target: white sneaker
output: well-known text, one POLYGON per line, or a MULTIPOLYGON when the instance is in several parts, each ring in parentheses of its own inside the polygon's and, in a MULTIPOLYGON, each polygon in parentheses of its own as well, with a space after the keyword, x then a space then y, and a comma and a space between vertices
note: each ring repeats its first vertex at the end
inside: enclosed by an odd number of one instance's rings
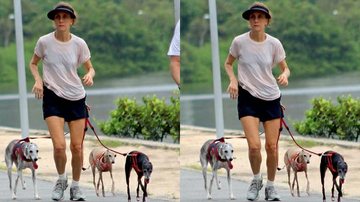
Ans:
POLYGON ((265 189, 265 200, 272 201, 279 201, 281 200, 280 197, 276 191, 274 186, 267 186, 265 189))
POLYGON ((52 200, 59 201, 64 199, 64 192, 66 189, 68 185, 67 183, 67 179, 58 179, 56 182, 56 184, 52 192, 52 200))
POLYGON ((247 192, 247 199, 251 201, 257 200, 259 197, 259 192, 263 186, 262 181, 263 179, 261 175, 260 179, 253 179, 249 188, 247 192))
POLYGON ((70 200, 75 201, 84 201, 86 200, 86 196, 82 193, 79 187, 80 186, 73 186, 75 187, 71 187, 70 190, 70 200))

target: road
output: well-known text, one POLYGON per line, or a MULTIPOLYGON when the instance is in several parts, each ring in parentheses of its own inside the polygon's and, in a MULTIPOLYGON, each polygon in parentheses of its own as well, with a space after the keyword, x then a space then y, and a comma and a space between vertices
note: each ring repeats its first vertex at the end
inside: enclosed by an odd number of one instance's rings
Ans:
MULTIPOLYGON (((198 171, 183 169, 181 171, 181 176, 180 180, 181 184, 180 188, 181 190, 180 196, 181 198, 181 202, 209 202, 206 192, 204 188, 204 184, 202 174, 198 171)), ((281 188, 277 188, 278 193, 281 197, 282 201, 287 202, 311 202, 322 201, 322 196, 318 193, 313 193, 309 196, 306 195, 306 193, 299 193, 303 195, 302 197, 292 197, 288 189, 281 188)), ((229 201, 229 195, 227 182, 226 177, 219 177, 222 184, 222 190, 217 190, 215 183, 213 184, 213 188, 212 201, 218 202, 229 201)), ((246 194, 249 184, 245 182, 237 180, 232 180, 233 190, 234 195, 236 199, 233 201, 246 201, 246 194)), ((360 200, 347 198, 345 197, 341 202, 360 202, 360 200)), ((264 197, 264 187, 263 188, 260 193, 260 197, 258 202, 265 202, 264 197)), ((330 194, 330 190, 328 190, 327 195, 327 201, 331 201, 330 194)), ((208 180, 210 180, 210 176, 208 173, 208 180)), ((266 183, 264 179, 264 186, 265 186, 266 183)))
MULTIPOLYGON (((31 202, 47 201, 51 201, 51 192, 53 188, 54 182, 39 180, 37 181, 38 187, 39 196, 41 197, 41 200, 35 200, 34 197, 33 185, 31 177, 27 176, 24 176, 24 180, 26 181, 26 185, 27 189, 26 190, 22 190, 20 182, 18 185, 17 192, 17 197, 16 201, 31 202)), ((118 193, 114 196, 110 193, 104 193, 108 195, 105 197, 97 197, 95 193, 94 189, 87 189, 83 188, 82 190, 86 196, 87 201, 92 201, 96 202, 101 201, 101 202, 120 201, 127 201, 127 196, 123 193, 118 193)), ((9 182, 7 174, 3 171, 0 171, 0 183, 2 184, 0 187, 0 202, 13 202, 16 200, 12 200, 8 182, 9 182)), ((171 200, 159 199, 155 199, 150 197, 148 200, 150 202, 165 202, 171 200)), ((65 198, 64 202, 70 201, 69 186, 65 193, 65 198)), ((132 196, 134 201, 136 201, 136 197, 132 196)), ((15 176, 13 173, 13 180, 15 180, 15 176)), ((134 193, 135 195, 135 190, 134 193)))

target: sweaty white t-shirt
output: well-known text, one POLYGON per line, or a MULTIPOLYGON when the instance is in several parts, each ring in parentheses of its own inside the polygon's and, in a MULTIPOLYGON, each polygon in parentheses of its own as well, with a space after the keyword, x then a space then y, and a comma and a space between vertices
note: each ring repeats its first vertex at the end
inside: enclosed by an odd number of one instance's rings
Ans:
POLYGON ((75 100, 79 100, 85 97, 85 90, 82 84, 82 82, 77 73, 77 69, 91 57, 89 49, 85 41, 75 35, 71 34, 71 39, 66 42, 62 42, 56 39, 54 32, 53 32, 39 38, 39 39, 35 47, 35 54, 43 60, 43 79, 44 85, 58 96, 65 99, 74 101, 75 100))
POLYGON ((173 38, 172 39, 168 52, 168 56, 180 56, 180 21, 179 19, 174 30, 173 38))
POLYGON ((238 60, 238 75, 239 85, 253 96, 263 100, 274 100, 280 97, 280 90, 272 73, 272 69, 280 62, 284 60, 286 56, 283 46, 279 40, 267 34, 265 40, 261 42, 256 42, 250 38, 250 31, 234 38, 230 48, 230 54, 238 60))

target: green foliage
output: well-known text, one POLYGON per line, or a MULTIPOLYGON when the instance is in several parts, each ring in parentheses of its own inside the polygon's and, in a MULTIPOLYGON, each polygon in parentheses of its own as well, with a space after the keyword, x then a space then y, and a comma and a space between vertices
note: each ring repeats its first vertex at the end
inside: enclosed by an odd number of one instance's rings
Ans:
POLYGON ((179 143, 180 139, 180 116, 179 118, 180 107, 179 94, 177 93, 174 98, 173 95, 170 99, 171 104, 166 104, 164 99, 160 99, 155 96, 150 97, 150 96, 143 97, 143 105, 138 104, 135 99, 123 98, 119 98, 116 102, 117 108, 110 113, 110 118, 108 121, 102 122, 100 124, 101 131, 105 134, 136 138, 142 138, 146 140, 163 141, 169 134, 174 142, 179 143))
POLYGON ((312 100, 313 108, 306 112, 306 119, 302 121, 295 124, 295 127, 298 132, 303 135, 312 135, 322 137, 334 138, 338 139, 354 141, 358 141, 360 134, 360 99, 354 99, 350 96, 342 96, 337 99, 339 105, 333 105, 331 101, 323 98, 316 98, 312 100))
MULTIPOLYGON (((169 61, 166 55, 173 32, 175 24, 173 10, 173 0, 165 0, 161 1, 155 0, 120 0, 105 1, 101 0, 81 1, 68 1, 72 4, 79 15, 76 23, 72 28, 71 32, 85 40, 90 48, 93 65, 96 71, 96 79, 102 79, 112 77, 121 77, 152 72, 168 71, 169 65, 169 61)), ((51 0, 33 0, 31 1, 22 1, 24 41, 25 45, 25 55, 27 75, 27 80, 34 82, 28 67, 29 62, 34 51, 35 44, 39 37, 53 31, 53 22, 46 17, 46 13, 58 3, 51 0)), ((7 53, 0 58, 1 68, 1 75, 6 75, 5 78, 0 79, 0 89, 6 89, 5 85, 16 84, 17 80, 17 72, 12 70, 14 67, 16 71, 16 62, 14 20, 9 19, 9 15, 13 12, 12 1, 6 0, 0 7, 0 53, 7 53)))
MULTIPOLYGON (((360 70, 360 44, 355 42, 360 38, 360 33, 358 30, 360 23, 357 19, 360 15, 358 11, 360 7, 360 2, 356 1, 332 1, 320 0, 316 1, 310 0, 305 1, 289 0, 285 1, 267 0, 265 2, 269 7, 273 15, 272 21, 266 32, 279 39, 282 43, 285 49, 287 57, 287 62, 291 71, 291 78, 295 79, 313 77, 321 77, 334 74, 356 71, 360 70)), ((205 82, 210 83, 212 79, 211 62, 211 54, 209 20, 204 19, 205 14, 209 13, 207 4, 188 0, 183 0, 180 5, 188 10, 181 12, 182 26, 182 40, 185 38, 185 42, 182 42, 182 65, 192 70, 182 70, 182 80, 193 82, 205 82), (186 54, 185 51, 191 51, 186 54)), ((246 0, 243 1, 231 0, 225 1, 217 1, 217 11, 220 60, 220 67, 222 70, 232 39, 236 36, 248 31, 248 22, 242 18, 242 12, 251 5, 254 1, 246 0)), ((226 71, 222 71, 222 78, 227 81, 226 71)), ((186 82, 184 82, 183 88, 186 89, 186 82)))

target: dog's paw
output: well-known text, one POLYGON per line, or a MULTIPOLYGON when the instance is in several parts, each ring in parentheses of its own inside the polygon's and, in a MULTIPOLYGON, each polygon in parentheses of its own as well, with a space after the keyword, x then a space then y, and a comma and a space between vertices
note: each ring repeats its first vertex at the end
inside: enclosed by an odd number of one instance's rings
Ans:
POLYGON ((208 201, 209 200, 213 199, 212 198, 212 197, 209 193, 207 196, 208 201))
POLYGON ((34 200, 40 200, 42 199, 38 196, 40 195, 36 195, 34 198, 36 199, 34 200))

